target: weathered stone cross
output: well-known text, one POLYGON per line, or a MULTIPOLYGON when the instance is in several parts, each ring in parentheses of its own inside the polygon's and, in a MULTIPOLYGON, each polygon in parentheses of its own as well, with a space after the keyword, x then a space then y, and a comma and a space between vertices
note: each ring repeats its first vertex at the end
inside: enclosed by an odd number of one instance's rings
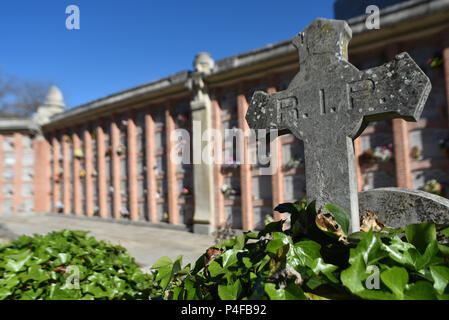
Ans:
POLYGON ((308 201, 317 200, 317 209, 329 203, 338 205, 347 211, 351 220, 350 228, 352 232, 359 231, 359 217, 356 170, 353 140, 359 136, 370 121, 398 118, 418 122, 431 88, 430 81, 407 53, 398 54, 394 60, 382 66, 364 71, 360 71, 347 61, 347 48, 353 32, 345 21, 319 19, 315 20, 302 32, 293 39, 293 43, 299 50, 300 70, 286 90, 270 95, 259 91, 254 93, 245 118, 252 129, 277 129, 281 134, 291 132, 298 138, 304 141, 305 155, 306 190, 308 201))

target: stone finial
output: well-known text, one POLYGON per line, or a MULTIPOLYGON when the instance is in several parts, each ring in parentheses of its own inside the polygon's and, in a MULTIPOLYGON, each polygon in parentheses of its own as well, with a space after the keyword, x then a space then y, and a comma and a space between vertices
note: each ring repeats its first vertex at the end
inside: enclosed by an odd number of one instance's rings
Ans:
POLYGON ((44 106, 49 107, 59 107, 64 109, 65 105, 62 93, 56 86, 52 86, 49 90, 46 96, 46 99, 44 103, 44 106))
POLYGON ((65 105, 62 93, 56 86, 52 86, 47 93, 46 98, 42 106, 38 107, 37 111, 32 117, 35 122, 39 125, 43 125, 49 122, 51 117, 55 115, 64 111, 65 105))
POLYGON ((211 73, 211 72, 214 67, 214 61, 208 52, 202 52, 198 54, 197 54, 194 61, 193 65, 196 73, 197 72, 202 73, 207 75, 211 73))

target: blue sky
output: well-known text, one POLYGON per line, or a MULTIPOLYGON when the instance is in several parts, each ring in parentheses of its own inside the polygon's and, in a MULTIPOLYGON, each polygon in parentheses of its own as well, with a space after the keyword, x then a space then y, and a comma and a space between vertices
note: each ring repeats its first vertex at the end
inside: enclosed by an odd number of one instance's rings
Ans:
POLYGON ((228 0, 224 1, 186 0, 171 1, 135 0, 41 0, 37 1, 23 0, 1 0, 0 5, 0 71, 5 74, 14 75, 27 79, 50 81, 59 87, 65 96, 66 104, 70 108, 137 85, 186 69, 192 69, 192 62, 197 52, 206 51, 216 60, 290 38, 309 24, 316 17, 333 18, 333 0, 306 1, 302 0, 228 0), (67 16, 66 7, 73 4, 80 8, 80 30, 67 30, 65 24, 67 16))

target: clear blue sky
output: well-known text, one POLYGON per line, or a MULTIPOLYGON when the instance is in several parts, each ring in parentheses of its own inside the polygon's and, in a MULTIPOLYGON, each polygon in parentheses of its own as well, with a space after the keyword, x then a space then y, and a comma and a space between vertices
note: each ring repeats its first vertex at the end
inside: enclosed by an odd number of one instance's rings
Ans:
POLYGON ((222 1, 188 0, 126 0, 38 0, 0 0, 0 72, 28 79, 39 79, 52 82, 61 89, 70 108, 134 86, 139 85, 176 72, 192 68, 192 62, 196 53, 206 50, 216 60, 290 38, 309 24, 316 17, 333 18, 333 0, 306 1, 302 0, 228 0, 222 1), (80 30, 66 30, 65 23, 67 16, 64 9, 71 4, 77 5, 80 10, 80 30))

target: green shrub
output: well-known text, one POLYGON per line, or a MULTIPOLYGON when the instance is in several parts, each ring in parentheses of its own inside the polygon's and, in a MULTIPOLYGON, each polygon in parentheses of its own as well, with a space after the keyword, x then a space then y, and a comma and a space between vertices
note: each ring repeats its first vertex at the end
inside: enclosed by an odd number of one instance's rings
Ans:
POLYGON ((268 224, 264 230, 258 233, 247 232, 242 236, 227 240, 208 250, 193 266, 188 265, 182 269, 181 256, 173 262, 166 256, 153 265, 155 279, 164 292, 158 299, 223 299, 227 300, 244 299, 270 299, 274 300, 301 299, 449 299, 449 247, 438 242, 437 238, 447 242, 449 235, 449 226, 437 226, 432 223, 413 224, 404 229, 383 229, 379 232, 360 232, 348 235, 349 219, 346 213, 336 206, 330 205, 326 206, 327 211, 339 225, 335 233, 318 227, 316 221, 317 215, 314 202, 307 207, 300 203, 280 205, 276 210, 280 212, 289 212, 291 216, 291 228, 283 231, 283 221, 268 224))
POLYGON ((123 247, 110 244, 104 241, 98 241, 91 237, 86 237, 87 232, 65 230, 58 232, 53 232, 46 235, 22 236, 18 239, 7 244, 0 246, 0 299, 53 299, 57 300, 68 299, 147 299, 152 295, 158 295, 157 287, 153 283, 152 275, 145 274, 141 271, 139 266, 123 247), (79 276, 79 281, 77 286, 75 276, 79 276))

